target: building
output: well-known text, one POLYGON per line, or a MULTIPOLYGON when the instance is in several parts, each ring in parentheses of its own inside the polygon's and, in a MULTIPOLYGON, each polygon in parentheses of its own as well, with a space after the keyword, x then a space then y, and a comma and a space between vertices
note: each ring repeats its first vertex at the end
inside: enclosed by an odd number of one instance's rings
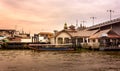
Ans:
POLYGON ((68 28, 66 23, 65 22, 64 29, 56 33, 54 37, 54 43, 57 44, 73 44, 73 43, 77 45, 83 44, 81 45, 84 46, 84 44, 87 44, 88 47, 99 48, 97 47, 103 46, 107 47, 114 46, 118 46, 120 43, 120 30, 119 32, 120 28, 120 18, 119 18, 109 21, 96 25, 89 27, 82 29, 84 28, 75 29, 75 26, 72 25, 69 27, 68 28))
POLYGON ((13 29, 0 29, 0 37, 7 37, 5 38, 9 40, 9 42, 14 42, 12 41, 17 42, 21 42, 21 39, 25 38, 24 39, 30 38, 30 34, 24 33, 20 33, 20 32, 13 29))
POLYGON ((31 39, 30 33, 26 33, 24 32, 20 33, 19 31, 16 31, 14 36, 15 37, 11 39, 11 42, 25 42, 23 41, 27 42, 26 41, 31 39))
MULTIPOLYGON (((11 41, 15 36, 15 34, 16 30, 12 29, 0 29, 0 36, 1 38, 5 38, 6 40, 10 40, 11 41)), ((3 40, 5 39, 0 39, 3 40)))
MULTIPOLYGON (((61 44, 72 43, 73 39, 78 39, 74 41, 78 41, 76 42, 79 43, 89 42, 89 39, 88 38, 93 34, 99 30, 94 30, 92 31, 86 30, 84 26, 80 26, 79 28, 75 29, 75 26, 71 25, 70 26, 66 28, 64 27, 64 29, 63 30, 58 32, 55 36, 55 43, 57 44, 61 44)), ((66 22, 65 25, 63 25, 66 26, 66 22)))
POLYGON ((59 32, 55 35, 55 44, 73 44, 78 45, 82 44, 83 45, 85 43, 91 44, 90 41, 89 37, 91 36, 99 30, 95 30, 91 31, 85 29, 83 30, 77 31, 79 30, 65 29, 59 32))
POLYGON ((67 27, 67 24, 65 22, 64 29, 56 33, 54 37, 55 43, 56 44, 71 44, 72 42, 72 38, 74 34, 74 33, 78 32, 75 30, 75 26, 71 25, 72 26, 67 27))
POLYGON ((42 32, 38 33, 39 36, 49 39, 52 37, 53 37, 53 33, 47 32, 42 32))
POLYGON ((120 42, 120 30, 119 32, 120 28, 120 18, 118 18, 116 19, 102 23, 94 26, 89 27, 88 30, 90 30, 90 31, 98 29, 99 31, 90 37, 91 40, 93 40, 93 42, 97 42, 101 44, 99 46, 109 47, 114 46, 119 46, 120 42))
POLYGON ((0 29, 0 36, 4 36, 10 38, 14 37, 16 30, 12 29, 0 29))
POLYGON ((33 38, 32 36, 32 42, 37 42, 46 43, 50 43, 51 38, 53 37, 53 33, 47 32, 41 32, 37 34, 34 34, 33 38))

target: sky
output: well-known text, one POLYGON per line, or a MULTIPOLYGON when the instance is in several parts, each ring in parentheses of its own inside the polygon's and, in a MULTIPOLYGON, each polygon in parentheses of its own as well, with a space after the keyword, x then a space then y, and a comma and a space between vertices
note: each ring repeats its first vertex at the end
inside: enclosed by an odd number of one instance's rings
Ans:
POLYGON ((95 22, 95 24, 98 24, 109 20, 109 12, 106 11, 109 10, 114 10, 114 13, 112 13, 112 19, 120 17, 120 7, 119 9, 120 4, 120 0, 0 0, 0 26, 1 28, 14 29, 19 30, 19 31, 23 30, 27 32, 33 33, 46 32, 52 32, 55 30, 59 30, 63 29, 64 24, 66 21, 67 25, 76 25, 76 20, 78 20, 78 26, 81 24, 83 24, 82 22, 82 21, 86 21, 84 24, 84 25, 88 26, 92 26, 93 25, 92 21, 93 20, 89 18, 95 16, 96 17, 95 22))

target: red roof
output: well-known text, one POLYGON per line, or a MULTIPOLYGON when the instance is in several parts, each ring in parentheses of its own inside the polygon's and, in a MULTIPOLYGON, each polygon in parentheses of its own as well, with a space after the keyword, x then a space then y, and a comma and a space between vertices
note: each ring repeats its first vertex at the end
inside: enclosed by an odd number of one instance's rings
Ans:
POLYGON ((108 38, 120 38, 120 36, 118 35, 112 34, 108 34, 108 38))
POLYGON ((120 38, 120 36, 117 34, 111 29, 105 29, 107 30, 102 30, 91 36, 90 37, 91 39, 100 38, 104 36, 101 35, 106 34, 105 38, 106 37, 111 38, 120 38), (111 32, 113 33, 110 33, 111 32))

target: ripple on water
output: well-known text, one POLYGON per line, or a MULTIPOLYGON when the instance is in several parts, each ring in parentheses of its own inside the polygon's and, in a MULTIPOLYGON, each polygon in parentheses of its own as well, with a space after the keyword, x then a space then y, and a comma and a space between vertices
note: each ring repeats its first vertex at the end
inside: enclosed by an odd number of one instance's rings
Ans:
POLYGON ((0 71, 119 71, 120 69, 120 52, 103 52, 97 51, 99 52, 93 51, 85 52, 81 52, 75 53, 77 52, 58 51, 47 51, 39 52, 28 50, 6 50, 2 51, 1 49, 0 54, 0 71))

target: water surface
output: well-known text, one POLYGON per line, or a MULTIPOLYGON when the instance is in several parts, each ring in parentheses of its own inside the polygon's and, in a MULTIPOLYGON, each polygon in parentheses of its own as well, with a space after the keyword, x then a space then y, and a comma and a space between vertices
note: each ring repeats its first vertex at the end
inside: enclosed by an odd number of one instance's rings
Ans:
POLYGON ((76 52, 60 51, 44 51, 40 52, 29 50, 0 50, 0 71, 120 71, 120 53, 119 51, 115 52, 109 51, 111 52, 93 51, 76 52))

